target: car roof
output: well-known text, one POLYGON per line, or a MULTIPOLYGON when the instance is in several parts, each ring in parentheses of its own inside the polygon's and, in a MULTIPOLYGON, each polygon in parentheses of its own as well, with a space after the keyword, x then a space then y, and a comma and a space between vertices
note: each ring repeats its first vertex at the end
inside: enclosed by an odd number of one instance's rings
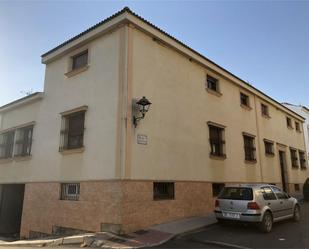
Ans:
POLYGON ((262 187, 277 187, 277 186, 269 184, 235 184, 231 185, 227 185, 226 187, 242 187, 249 188, 258 189, 262 187))

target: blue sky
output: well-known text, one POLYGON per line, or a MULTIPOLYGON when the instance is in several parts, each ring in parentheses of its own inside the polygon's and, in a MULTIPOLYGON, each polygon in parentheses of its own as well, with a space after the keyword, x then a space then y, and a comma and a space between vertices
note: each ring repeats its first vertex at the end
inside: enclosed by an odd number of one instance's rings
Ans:
POLYGON ((43 53, 109 16, 126 6, 212 60, 277 100, 281 102, 289 102, 297 104, 309 105, 309 1, 11 1, 0 1, 0 106, 23 96, 27 90, 43 91, 45 65, 41 64, 40 57, 43 53))

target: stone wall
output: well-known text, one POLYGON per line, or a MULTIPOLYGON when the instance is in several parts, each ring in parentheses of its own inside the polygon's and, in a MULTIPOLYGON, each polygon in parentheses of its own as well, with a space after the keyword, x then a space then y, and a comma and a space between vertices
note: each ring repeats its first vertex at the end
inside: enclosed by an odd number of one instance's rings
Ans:
POLYGON ((212 196, 212 190, 211 183, 201 182, 175 182, 175 200, 153 200, 153 182, 149 181, 127 181, 122 183, 123 189, 122 227, 124 231, 131 232, 142 228, 146 228, 152 225, 166 222, 182 218, 209 214, 214 209, 214 200, 212 196))
POLYGON ((175 200, 153 201, 153 181, 101 181, 89 182, 80 182, 80 196, 79 201, 70 201, 60 200, 60 183, 26 183, 21 230, 21 237, 29 237, 29 233, 34 234, 51 234, 54 227, 60 227, 90 231, 100 231, 102 227, 106 228, 110 227, 114 228, 118 226, 122 232, 132 232, 139 229, 146 228, 152 225, 186 217, 209 214, 213 209, 213 201, 210 183, 194 182, 175 182, 175 200))
POLYGON ((25 187, 25 191, 21 231, 21 237, 29 237, 29 231, 51 234, 54 226, 71 228, 88 231, 100 231, 101 226, 101 222, 116 224, 120 224, 120 209, 121 191, 120 182, 116 181, 91 181, 80 183, 80 196, 79 201, 74 201, 60 200, 60 183, 27 183, 25 187))

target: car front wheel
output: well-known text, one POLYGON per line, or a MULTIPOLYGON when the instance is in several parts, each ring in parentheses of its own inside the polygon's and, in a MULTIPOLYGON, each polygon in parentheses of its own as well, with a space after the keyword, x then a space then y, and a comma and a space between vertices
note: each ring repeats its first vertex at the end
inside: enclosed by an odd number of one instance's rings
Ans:
POLYGON ((267 233, 271 232, 272 228, 273 222, 272 216, 270 212, 266 211, 263 217, 263 219, 261 223, 259 225, 259 229, 263 232, 267 233))
POLYGON ((297 204, 294 209, 294 214, 293 218, 295 222, 296 222, 300 221, 300 208, 297 204))

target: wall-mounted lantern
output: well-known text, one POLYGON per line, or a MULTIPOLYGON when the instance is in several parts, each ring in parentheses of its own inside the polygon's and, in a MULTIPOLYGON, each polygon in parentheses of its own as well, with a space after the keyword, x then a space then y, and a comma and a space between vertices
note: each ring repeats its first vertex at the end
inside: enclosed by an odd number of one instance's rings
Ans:
POLYGON ((142 98, 133 104, 133 110, 137 110, 138 111, 141 113, 141 116, 137 116, 133 115, 133 123, 135 128, 136 128, 139 121, 140 120, 144 118, 146 113, 148 112, 149 108, 152 103, 144 96, 142 98))

